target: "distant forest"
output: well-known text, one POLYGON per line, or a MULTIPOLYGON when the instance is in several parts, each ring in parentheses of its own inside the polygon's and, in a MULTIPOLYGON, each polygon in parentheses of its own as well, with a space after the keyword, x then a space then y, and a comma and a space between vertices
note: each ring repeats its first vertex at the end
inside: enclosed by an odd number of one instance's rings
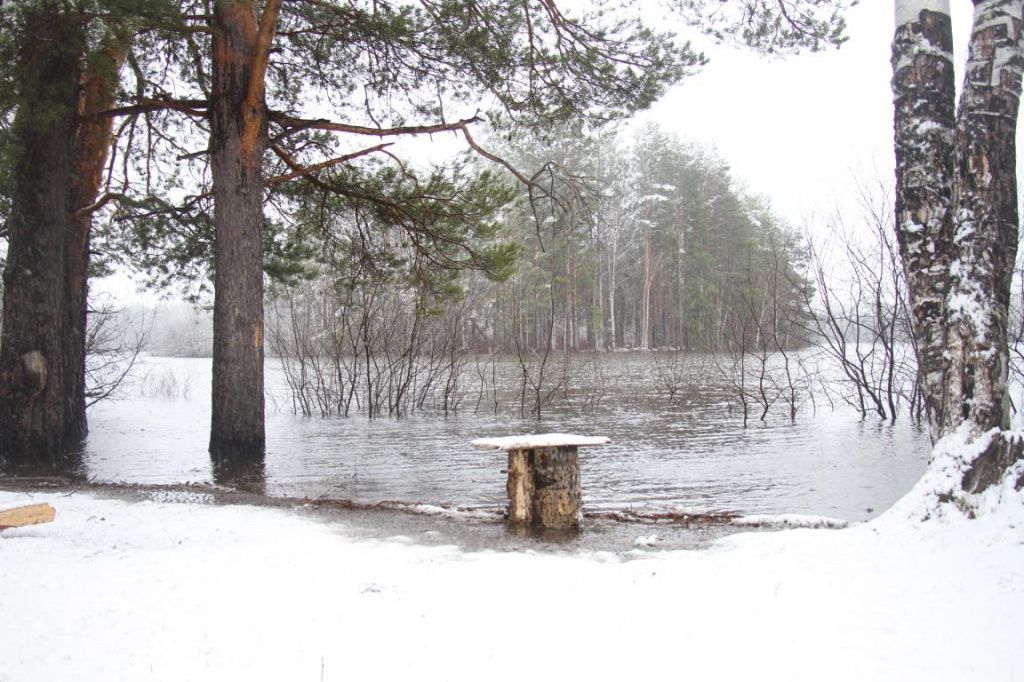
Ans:
POLYGON ((445 263, 423 263, 404 235, 376 236, 377 247, 367 249, 367 236, 354 224, 348 231, 351 252, 377 256, 353 260, 355 265, 288 286, 272 289, 270 352, 287 353, 290 342, 339 334, 341 325, 355 331, 362 323, 374 327, 354 335, 408 339, 410 334, 449 337, 461 350, 496 351, 651 349, 732 350, 749 345, 757 335, 771 335, 788 348, 802 343, 798 327, 806 318, 813 291, 805 274, 806 250, 798 236, 774 216, 766 200, 738 189, 725 162, 706 149, 685 143, 651 125, 627 136, 587 135, 575 130, 558 131, 555 140, 520 140, 500 152, 516 167, 540 169, 533 180, 544 192, 521 193, 499 214, 495 234, 519 254, 504 276, 490 279, 464 270, 444 278, 445 263))

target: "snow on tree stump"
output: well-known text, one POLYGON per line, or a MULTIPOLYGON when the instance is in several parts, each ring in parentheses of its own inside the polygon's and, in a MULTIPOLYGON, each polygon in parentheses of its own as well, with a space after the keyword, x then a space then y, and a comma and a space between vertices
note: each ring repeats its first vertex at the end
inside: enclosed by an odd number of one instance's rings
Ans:
POLYGON ((513 526, 521 528, 529 527, 547 530, 573 530, 579 528, 582 516, 581 508, 582 492, 580 484, 578 447, 604 445, 610 442, 608 438, 552 433, 494 438, 483 438, 472 441, 473 446, 480 449, 504 450, 508 452, 507 489, 509 502, 508 519, 513 526))

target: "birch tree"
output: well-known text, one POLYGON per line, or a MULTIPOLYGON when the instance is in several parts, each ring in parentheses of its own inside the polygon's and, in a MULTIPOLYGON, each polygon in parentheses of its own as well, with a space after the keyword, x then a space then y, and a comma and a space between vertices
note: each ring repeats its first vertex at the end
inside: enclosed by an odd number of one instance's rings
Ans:
MULTIPOLYGON (((960 475, 950 494, 978 492, 998 482, 1021 457, 1020 438, 1009 433, 1007 326, 1011 276, 1016 253, 1018 223, 1015 138, 1024 54, 1024 0, 976 0, 964 84, 958 111, 954 114, 952 36, 948 0, 897 0, 893 55, 897 177, 896 228, 907 276, 926 405, 933 442, 951 436, 938 452, 956 453, 951 469, 960 475)), ((1017 472, 1016 488, 1024 484, 1024 474, 1017 472)))

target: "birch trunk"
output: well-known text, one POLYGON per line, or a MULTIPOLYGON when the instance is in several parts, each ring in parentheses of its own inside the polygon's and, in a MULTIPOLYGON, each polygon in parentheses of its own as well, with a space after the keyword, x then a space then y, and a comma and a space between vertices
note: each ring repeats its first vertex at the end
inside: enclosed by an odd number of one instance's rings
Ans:
POLYGON ((897 26, 892 50, 896 167, 896 232, 907 281, 918 353, 922 389, 932 437, 937 440, 942 435, 945 367, 944 308, 947 290, 952 220, 955 81, 954 77, 952 32, 948 0, 918 0, 914 2, 897 2, 897 26))
MULTIPOLYGON (((1012 272, 1016 255, 1019 222, 1016 177, 1016 128, 1024 62, 1024 0, 975 0, 975 11, 956 136, 953 253, 950 287, 947 299, 948 367, 945 425, 948 431, 967 421, 972 436, 1009 427, 1007 326, 1012 272)), ((1002 445, 991 448, 966 475, 963 486, 970 492, 995 483, 1010 460, 1020 456, 1020 450, 1002 445)))
MULTIPOLYGON (((896 4, 897 28, 893 51, 897 165, 897 229, 913 307, 926 406, 934 441, 955 431, 963 441, 987 439, 974 451, 982 453, 963 465, 958 491, 978 492, 1000 481, 1010 466, 1021 457, 1022 441, 1007 432, 1009 425, 1007 325, 1011 277, 1018 236, 1015 137, 1024 60, 1024 0, 976 0, 965 80, 958 114, 952 127, 948 123, 953 104, 947 0, 902 0, 896 4)), ((954 458, 962 456, 963 445, 953 444, 954 458)))

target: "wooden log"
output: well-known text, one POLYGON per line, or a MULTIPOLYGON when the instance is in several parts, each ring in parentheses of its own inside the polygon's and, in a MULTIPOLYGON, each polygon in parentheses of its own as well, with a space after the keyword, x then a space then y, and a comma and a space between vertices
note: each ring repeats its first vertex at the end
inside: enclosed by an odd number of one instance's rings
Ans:
POLYGON ((0 530, 16 527, 52 522, 55 517, 55 511, 53 507, 45 503, 9 509, 0 511, 0 530))
POLYGON ((581 521, 582 494, 579 476, 579 461, 577 448, 573 446, 509 449, 508 477, 507 486, 509 501, 508 518, 514 526, 559 530, 578 529, 581 521))

